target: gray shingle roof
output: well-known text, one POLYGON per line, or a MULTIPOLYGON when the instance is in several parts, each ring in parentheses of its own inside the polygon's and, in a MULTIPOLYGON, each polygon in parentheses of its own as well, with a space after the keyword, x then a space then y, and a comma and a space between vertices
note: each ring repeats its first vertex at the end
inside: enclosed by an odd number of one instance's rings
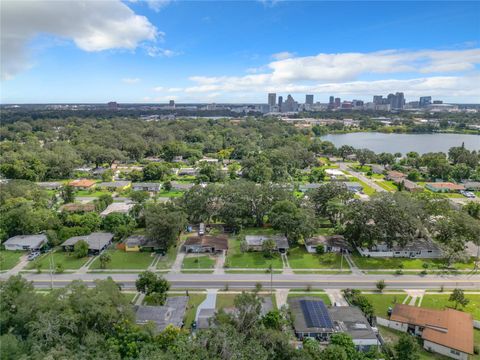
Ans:
POLYGON ((46 235, 42 234, 37 234, 39 235, 18 235, 10 238, 3 243, 5 245, 23 246, 38 247, 47 242, 48 240, 46 235))
POLYGON ((151 321, 155 323, 157 331, 161 331, 165 329, 167 325, 171 324, 177 327, 183 327, 183 319, 185 314, 188 301, 188 296, 177 296, 175 297, 168 297, 164 306, 135 306, 136 324, 145 324, 151 321))
POLYGON ((61 246, 74 246, 78 241, 83 240, 87 242, 90 250, 99 250, 105 247, 113 238, 113 234, 111 233, 95 232, 97 233, 92 233, 88 235, 82 236, 78 236, 72 237, 66 240, 61 246))

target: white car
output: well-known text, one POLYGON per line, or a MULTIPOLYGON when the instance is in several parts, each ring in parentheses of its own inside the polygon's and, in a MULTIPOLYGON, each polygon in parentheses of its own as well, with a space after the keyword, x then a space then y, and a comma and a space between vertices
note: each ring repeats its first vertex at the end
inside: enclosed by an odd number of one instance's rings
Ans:
POLYGON ((38 257, 40 254, 40 252, 38 251, 33 251, 35 252, 31 252, 28 256, 27 258, 29 262, 30 261, 31 261, 38 257))

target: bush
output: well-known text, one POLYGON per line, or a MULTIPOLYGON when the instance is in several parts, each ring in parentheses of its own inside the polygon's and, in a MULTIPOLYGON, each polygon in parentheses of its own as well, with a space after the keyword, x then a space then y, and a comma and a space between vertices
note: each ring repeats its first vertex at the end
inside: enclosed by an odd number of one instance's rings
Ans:
POLYGON ((56 265, 55 272, 56 274, 60 274, 64 272, 64 267, 63 263, 57 263, 56 265))

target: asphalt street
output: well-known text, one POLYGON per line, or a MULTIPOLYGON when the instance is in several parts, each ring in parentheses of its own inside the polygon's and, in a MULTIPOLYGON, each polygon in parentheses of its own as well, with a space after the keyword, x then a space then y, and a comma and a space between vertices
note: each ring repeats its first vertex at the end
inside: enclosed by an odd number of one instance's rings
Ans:
MULTIPOLYGON (((170 282, 173 288, 187 288, 192 289, 196 288, 241 289, 253 288, 258 282, 265 288, 271 287, 275 289, 286 288, 292 289, 297 288, 304 289, 308 287, 315 289, 343 289, 348 288, 375 289, 377 281, 383 279, 387 285, 387 289, 438 289, 443 286, 445 288, 458 288, 480 290, 480 274, 453 275, 427 275, 423 276, 413 275, 357 275, 353 274, 343 275, 305 274, 274 274, 271 281, 270 274, 164 274, 165 278, 170 282)), ((92 287, 96 280, 110 277, 124 289, 134 289, 138 274, 103 274, 97 273, 75 274, 36 274, 31 273, 22 275, 33 283, 38 288, 59 287, 63 287, 75 280, 81 280, 92 287)))

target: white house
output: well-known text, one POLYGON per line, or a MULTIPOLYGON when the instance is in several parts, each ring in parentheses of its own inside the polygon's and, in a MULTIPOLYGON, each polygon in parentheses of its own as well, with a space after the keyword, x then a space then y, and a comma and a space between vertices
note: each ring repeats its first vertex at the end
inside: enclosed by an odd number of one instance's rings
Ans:
POLYGON ((10 251, 21 250, 38 250, 42 248, 48 241, 47 236, 43 234, 36 235, 20 235, 12 237, 5 241, 3 244, 6 250, 12 250, 10 251))
POLYGON ((373 257, 392 257, 415 258, 441 258, 443 255, 442 251, 438 245, 433 241, 422 238, 418 238, 403 247, 396 245, 390 247, 386 244, 379 244, 371 248, 367 248, 357 247, 357 249, 362 256, 373 257))

